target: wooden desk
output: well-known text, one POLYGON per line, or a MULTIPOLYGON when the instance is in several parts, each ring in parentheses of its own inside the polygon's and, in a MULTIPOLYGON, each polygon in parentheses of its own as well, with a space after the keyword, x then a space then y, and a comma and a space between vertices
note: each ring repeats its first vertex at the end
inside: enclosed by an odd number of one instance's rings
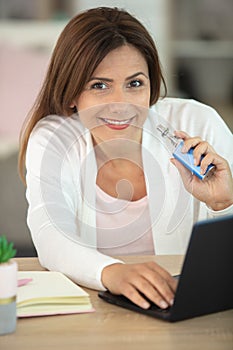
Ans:
MULTIPOLYGON (((36 350, 63 349, 61 350, 72 349, 99 349, 103 350, 107 349, 146 350, 150 349, 163 350, 171 349, 180 350, 184 349, 213 350, 233 350, 233 310, 227 311, 183 321, 176 323, 169 323, 159 320, 114 306, 107 303, 98 298, 97 291, 87 290, 91 297, 92 302, 96 312, 89 314, 82 314, 19 319, 17 323, 17 329, 15 333, 8 335, 0 336, 0 350, 26 350, 31 349, 36 350)), ((123 258, 128 262, 155 260, 170 271, 172 273, 177 273, 182 263, 182 256, 161 256, 157 257, 133 257, 123 258)), ((19 270, 43 270, 36 258, 18 258, 19 270)))

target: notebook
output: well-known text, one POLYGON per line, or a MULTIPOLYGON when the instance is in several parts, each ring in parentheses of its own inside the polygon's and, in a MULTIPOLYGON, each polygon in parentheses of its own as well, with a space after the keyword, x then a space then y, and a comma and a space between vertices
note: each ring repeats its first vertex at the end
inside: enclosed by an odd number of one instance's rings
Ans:
POLYGON ((179 279, 173 306, 165 310, 161 309, 155 305, 151 305, 149 309, 145 310, 139 307, 123 296, 114 295, 107 291, 98 293, 99 297, 110 303, 144 314, 157 318, 172 322, 188 319, 194 317, 217 312, 233 308, 233 275, 232 271, 233 263, 233 216, 227 216, 225 217, 212 219, 198 222, 194 225, 179 279))
POLYGON ((18 280, 33 279, 25 285, 18 287, 16 303, 17 307, 17 317, 27 317, 42 316, 63 314, 82 313, 90 312, 94 311, 88 294, 81 288, 60 272, 44 271, 18 271, 18 280))

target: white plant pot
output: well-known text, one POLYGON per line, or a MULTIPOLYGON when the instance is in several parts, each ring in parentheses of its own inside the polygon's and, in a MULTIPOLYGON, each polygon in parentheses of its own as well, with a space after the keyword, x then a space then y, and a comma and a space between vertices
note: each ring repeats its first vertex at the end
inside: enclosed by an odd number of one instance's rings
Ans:
POLYGON ((12 259, 5 263, 0 264, 0 335, 14 332, 16 328, 16 322, 17 318, 16 307, 17 283, 17 273, 18 269, 17 264, 15 260, 12 259))

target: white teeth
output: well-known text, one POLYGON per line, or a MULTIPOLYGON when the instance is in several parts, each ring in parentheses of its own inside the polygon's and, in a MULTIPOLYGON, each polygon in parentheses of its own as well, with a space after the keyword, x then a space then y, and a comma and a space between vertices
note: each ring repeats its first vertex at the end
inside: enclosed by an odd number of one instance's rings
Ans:
POLYGON ((131 119, 120 121, 103 118, 103 121, 106 123, 116 125, 122 125, 129 124, 129 123, 131 119))

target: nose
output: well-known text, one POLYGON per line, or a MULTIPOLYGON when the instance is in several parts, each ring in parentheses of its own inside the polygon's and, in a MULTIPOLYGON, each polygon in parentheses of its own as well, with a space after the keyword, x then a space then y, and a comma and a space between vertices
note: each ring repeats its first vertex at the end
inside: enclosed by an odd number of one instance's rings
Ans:
POLYGON ((130 108, 130 104, 126 102, 111 102, 113 103, 108 103, 108 107, 107 109, 109 114, 111 115, 115 115, 116 119, 118 114, 120 116, 124 115, 127 115, 129 112, 130 108))
POLYGON ((111 102, 113 103, 108 103, 108 111, 112 114, 120 114, 124 113, 127 109, 128 104, 123 102, 111 102))
POLYGON ((122 86, 117 86, 116 88, 116 85, 112 91, 111 95, 109 96, 111 101, 111 103, 116 103, 127 102, 127 99, 126 92, 122 86))
POLYGON ((126 93, 123 89, 119 87, 120 88, 115 88, 111 95, 108 102, 109 106, 109 111, 113 113, 120 113, 125 112, 129 103, 129 102, 127 99, 126 93))

